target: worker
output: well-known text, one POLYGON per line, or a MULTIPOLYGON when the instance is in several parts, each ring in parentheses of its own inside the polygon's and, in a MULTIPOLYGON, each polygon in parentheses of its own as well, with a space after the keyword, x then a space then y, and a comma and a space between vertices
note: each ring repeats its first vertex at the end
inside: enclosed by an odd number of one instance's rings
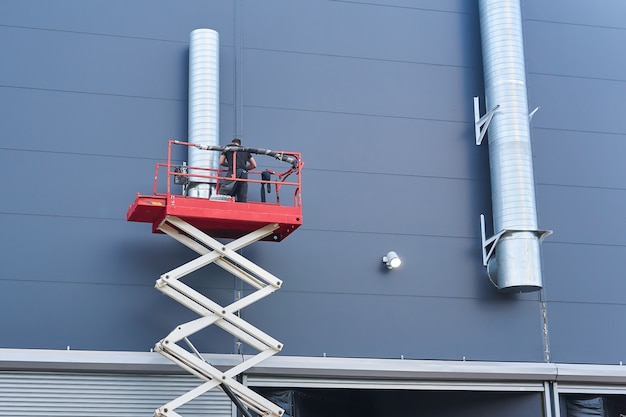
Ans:
MULTIPOLYGON (((256 162, 249 151, 242 150, 235 151, 225 151, 221 153, 219 162, 220 166, 229 167, 225 178, 236 178, 239 180, 222 181, 219 188, 219 194, 235 196, 235 201, 240 202, 247 202, 248 178, 248 172, 256 168, 256 162)), ((241 139, 234 138, 228 146, 241 147, 241 139)))

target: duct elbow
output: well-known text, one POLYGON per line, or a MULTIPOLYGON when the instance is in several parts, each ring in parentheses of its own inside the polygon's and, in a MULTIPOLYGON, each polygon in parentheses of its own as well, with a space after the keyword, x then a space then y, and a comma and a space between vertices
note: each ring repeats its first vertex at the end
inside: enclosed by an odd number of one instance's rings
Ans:
POLYGON ((536 234, 531 232, 517 232, 503 238, 500 242, 495 254, 489 261, 487 265, 487 272, 490 279, 501 293, 522 293, 538 291, 543 288, 540 258, 540 240, 536 234))

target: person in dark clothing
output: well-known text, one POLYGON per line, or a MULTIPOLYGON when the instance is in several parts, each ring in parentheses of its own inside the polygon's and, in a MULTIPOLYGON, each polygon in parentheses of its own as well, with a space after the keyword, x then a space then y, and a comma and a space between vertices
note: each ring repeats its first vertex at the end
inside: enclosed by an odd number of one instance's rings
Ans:
MULTIPOLYGON (((233 178, 233 171, 236 178, 244 180, 248 178, 248 171, 255 169, 257 165, 255 160, 249 152, 241 150, 237 151, 226 151, 221 153, 219 163, 222 166, 229 167, 225 178, 233 178)), ((220 188, 220 194, 235 196, 235 201, 242 202, 247 202, 247 195, 248 185, 247 181, 239 181, 231 180, 230 182, 224 181, 220 188)), ((241 141, 238 139, 233 139, 229 146, 241 147, 241 141)))

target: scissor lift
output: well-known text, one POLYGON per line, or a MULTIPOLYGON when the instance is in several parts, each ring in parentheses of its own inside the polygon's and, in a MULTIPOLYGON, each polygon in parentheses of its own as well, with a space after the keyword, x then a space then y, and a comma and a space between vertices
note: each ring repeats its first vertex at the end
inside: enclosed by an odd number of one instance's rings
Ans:
MULTIPOLYGON (((220 199, 190 197, 171 193, 173 184, 182 183, 188 172, 194 172, 193 178, 198 180, 198 172, 205 168, 189 167, 184 170, 171 162, 171 149, 173 145, 196 146, 185 142, 169 141, 167 164, 157 164, 153 195, 137 195, 127 214, 127 220, 151 223, 153 233, 165 233, 197 253, 199 257, 163 274, 154 287, 198 314, 199 318, 178 326, 156 344, 155 350, 189 372, 205 381, 201 385, 155 410, 154 416, 180 417, 176 409, 213 388, 218 388, 225 392, 245 416, 249 416, 249 409, 263 416, 282 416, 285 411, 237 381, 236 377, 255 365, 279 352, 283 348, 281 343, 242 319, 237 312, 279 289, 283 281, 236 252, 257 241, 281 241, 302 224, 302 212, 300 191, 302 162, 299 153, 280 152, 281 157, 289 154, 292 167, 283 173, 271 171, 276 180, 255 180, 256 172, 251 172, 248 182, 274 185, 276 192, 276 203, 262 202, 235 202, 233 198, 220 199), (226 371, 221 371, 207 362, 189 340, 190 336, 214 324, 228 332, 244 343, 256 349, 258 353, 226 371), (210 264, 217 265, 252 287, 253 292, 227 306, 221 306, 181 281, 184 276, 210 264), (290 205, 281 204, 278 193, 282 189, 291 187, 295 191, 290 205), (159 172, 166 170, 165 192, 159 192, 159 172), (233 239, 225 244, 214 238, 233 239), (287 181, 292 174, 297 178, 294 182, 287 181)), ((219 183, 223 178, 218 170, 205 169, 204 180, 219 183)))

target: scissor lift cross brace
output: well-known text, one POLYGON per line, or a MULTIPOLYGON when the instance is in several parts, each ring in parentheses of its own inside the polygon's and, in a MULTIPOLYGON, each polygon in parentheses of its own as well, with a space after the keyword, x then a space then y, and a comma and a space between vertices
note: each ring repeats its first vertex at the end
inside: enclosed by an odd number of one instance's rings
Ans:
POLYGON ((198 253, 199 257, 164 274, 157 281, 155 287, 162 292, 200 315, 198 319, 179 325, 166 337, 156 344, 155 350, 189 372, 204 380, 203 384, 155 410, 154 417, 182 417, 174 410, 215 387, 225 391, 239 407, 243 405, 261 415, 279 417, 283 415, 284 410, 234 379, 240 374, 264 360, 279 352, 283 348, 281 343, 237 316, 239 310, 265 297, 280 288, 282 281, 236 252, 238 250, 270 235, 280 227, 277 223, 268 224, 226 244, 219 242, 185 221, 175 216, 167 215, 157 228, 198 253), (224 372, 214 367, 205 360, 187 338, 191 335, 214 324, 260 352, 224 372), (257 290, 227 306, 221 306, 182 282, 181 278, 213 262, 257 290), (185 342, 191 350, 183 348, 179 345, 181 341, 185 342))

